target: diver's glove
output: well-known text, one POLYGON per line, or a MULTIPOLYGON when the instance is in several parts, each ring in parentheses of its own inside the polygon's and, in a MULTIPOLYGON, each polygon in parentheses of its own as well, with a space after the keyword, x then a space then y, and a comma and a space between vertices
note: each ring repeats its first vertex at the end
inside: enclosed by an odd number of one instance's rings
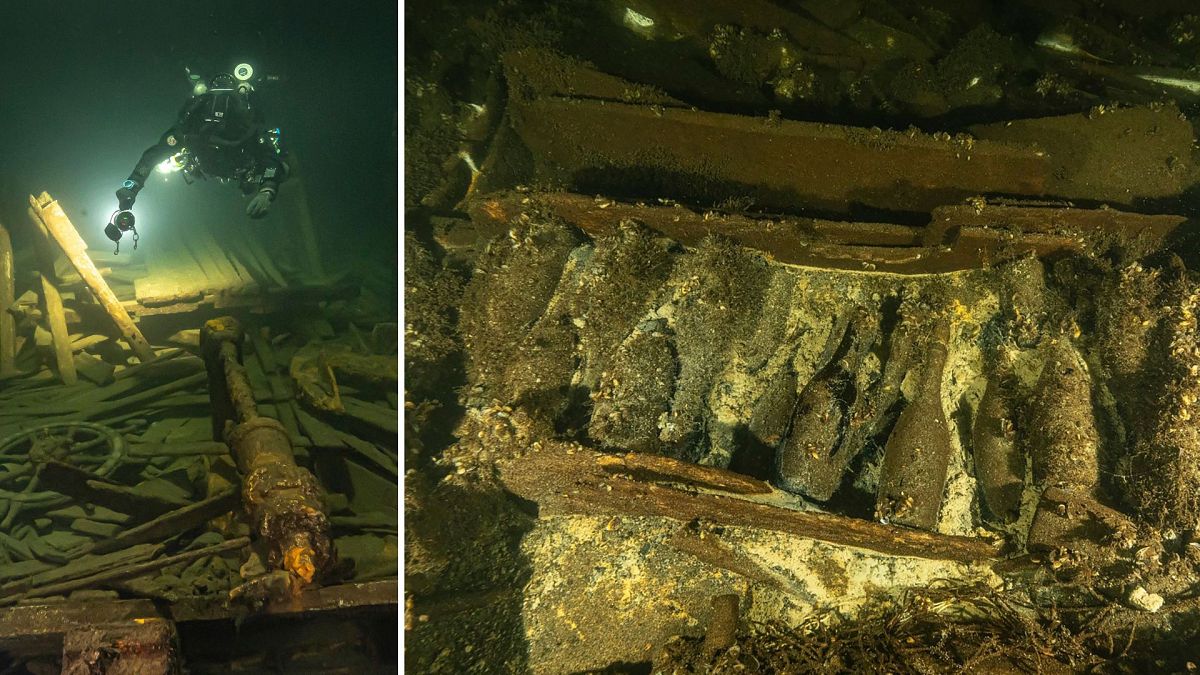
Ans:
POLYGON ((263 186, 249 203, 246 210, 248 216, 255 219, 264 217, 269 211, 272 203, 275 197, 275 190, 263 186))
POLYGON ((119 201, 119 209, 123 211, 131 209, 135 201, 136 195, 143 186, 131 179, 125 181, 120 189, 115 193, 119 201))

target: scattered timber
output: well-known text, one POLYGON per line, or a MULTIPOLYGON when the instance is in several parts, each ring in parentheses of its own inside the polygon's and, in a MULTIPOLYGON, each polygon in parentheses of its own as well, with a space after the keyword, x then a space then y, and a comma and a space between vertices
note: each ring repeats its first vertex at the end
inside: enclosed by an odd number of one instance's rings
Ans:
MULTIPOLYGON (((621 461, 619 457, 582 450, 569 452, 563 446, 554 445, 508 461, 500 466, 500 479, 513 494, 537 503, 541 514, 657 516, 685 522, 700 518, 718 525, 755 528, 793 534, 835 544, 855 547, 892 555, 967 562, 993 559, 999 550, 986 541, 893 526, 821 512, 807 512, 765 503, 768 497, 779 494, 742 496, 674 487, 665 482, 640 481, 631 473, 613 473, 614 461, 621 461)), ((708 469, 696 466, 671 482, 695 481, 695 473, 708 469)), ((720 472, 705 482, 718 485, 728 479, 720 472)), ((659 465, 660 474, 668 466, 659 465)))
POLYGON ((53 239, 97 299, 133 352, 142 361, 147 361, 154 357, 154 352, 104 279, 87 253, 86 245, 58 202, 43 193, 40 199, 31 195, 29 199, 32 212, 53 239))
POLYGON ((0 379, 15 373, 16 336, 15 319, 9 311, 15 301, 15 269, 11 239, 7 229, 0 225, 0 379))

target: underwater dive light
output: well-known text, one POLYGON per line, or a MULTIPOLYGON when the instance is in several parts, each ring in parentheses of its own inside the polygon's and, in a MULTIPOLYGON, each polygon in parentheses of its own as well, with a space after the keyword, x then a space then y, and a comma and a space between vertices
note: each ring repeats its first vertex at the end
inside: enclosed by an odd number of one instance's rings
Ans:
POLYGON ((133 231, 134 250, 136 250, 139 237, 135 227, 135 217, 131 210, 126 209, 115 211, 110 217, 110 219, 104 230, 106 236, 117 244, 117 249, 114 253, 119 252, 119 244, 124 232, 133 231))

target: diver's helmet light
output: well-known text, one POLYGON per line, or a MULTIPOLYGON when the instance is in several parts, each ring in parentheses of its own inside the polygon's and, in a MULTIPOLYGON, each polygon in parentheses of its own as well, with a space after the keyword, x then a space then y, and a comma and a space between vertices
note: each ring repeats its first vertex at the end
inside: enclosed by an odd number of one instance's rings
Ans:
POLYGON ((249 80, 253 77, 254 69, 249 63, 239 63, 234 70, 234 76, 240 81, 244 82, 249 80))

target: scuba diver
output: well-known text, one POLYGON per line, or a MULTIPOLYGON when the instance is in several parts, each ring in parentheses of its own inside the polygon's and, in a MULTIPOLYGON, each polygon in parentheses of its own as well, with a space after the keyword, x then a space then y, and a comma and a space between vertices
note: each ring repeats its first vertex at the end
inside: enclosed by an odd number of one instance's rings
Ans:
POLYGON ((254 70, 248 63, 235 66, 233 73, 220 73, 205 83, 200 76, 187 71, 193 87, 192 97, 185 103, 175 124, 165 132, 157 143, 145 151, 128 178, 116 192, 119 208, 110 218, 104 234, 118 244, 123 233, 132 230, 135 249, 138 237, 131 208, 154 167, 165 173, 180 171, 189 185, 194 178, 215 177, 223 183, 236 182, 246 196, 254 194, 245 211, 250 218, 262 218, 268 213, 279 189, 289 172, 285 154, 280 145, 280 129, 267 129, 261 110, 255 105, 254 70))

